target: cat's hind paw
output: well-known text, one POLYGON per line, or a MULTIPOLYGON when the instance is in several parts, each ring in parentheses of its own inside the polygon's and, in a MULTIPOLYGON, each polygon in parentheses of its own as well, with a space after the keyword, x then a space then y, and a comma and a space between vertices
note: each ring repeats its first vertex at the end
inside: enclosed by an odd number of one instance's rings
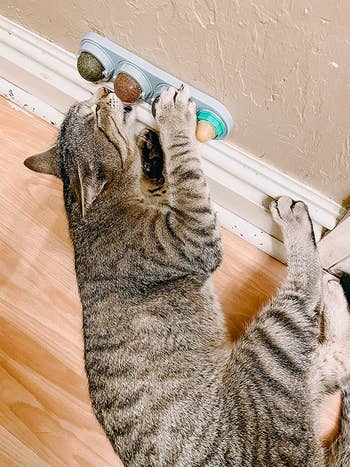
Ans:
POLYGON ((275 200, 271 203, 270 208, 271 213, 276 223, 282 226, 287 224, 304 226, 309 228, 311 226, 311 222, 307 207, 302 201, 295 201, 288 197, 281 197, 277 200, 275 200))
POLYGON ((288 197, 280 197, 279 199, 272 202, 270 206, 270 210, 273 218, 277 224, 281 227, 285 237, 294 238, 296 239, 301 236, 303 237, 307 237, 311 236, 312 241, 315 245, 315 239, 311 219, 307 207, 303 201, 295 201, 288 197))

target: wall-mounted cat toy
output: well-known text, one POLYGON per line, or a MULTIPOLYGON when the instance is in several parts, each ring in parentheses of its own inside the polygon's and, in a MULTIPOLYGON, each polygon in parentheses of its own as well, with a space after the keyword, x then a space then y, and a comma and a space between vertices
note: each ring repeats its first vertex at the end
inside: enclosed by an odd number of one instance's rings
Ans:
MULTIPOLYGON (((81 40, 77 65, 78 71, 83 78, 91 82, 114 81, 114 88, 117 95, 125 104, 132 105, 141 99, 151 104, 164 88, 171 86, 179 88, 182 82, 172 76, 103 37, 95 33, 89 32, 81 40)), ((202 142, 212 139, 222 139, 233 129, 233 120, 228 110, 218 101, 196 89, 191 87, 192 97, 197 106, 197 118, 198 122, 196 133, 197 139, 202 142)))

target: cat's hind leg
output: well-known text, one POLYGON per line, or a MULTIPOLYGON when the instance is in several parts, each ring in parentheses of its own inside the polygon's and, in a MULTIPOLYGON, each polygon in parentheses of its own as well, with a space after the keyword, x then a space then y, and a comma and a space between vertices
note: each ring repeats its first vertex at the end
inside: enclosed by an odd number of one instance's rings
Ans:
POLYGON ((300 201, 294 201, 287 197, 282 197, 271 204, 271 212, 275 221, 281 227, 287 257, 288 273, 284 284, 266 310, 265 317, 272 325, 275 321, 286 330, 293 331, 290 336, 298 347, 299 357, 308 357, 305 361, 310 362, 311 352, 316 349, 321 314, 322 294, 321 287, 322 271, 318 252, 316 246, 312 223, 306 205, 300 201))
POLYGON ((346 342, 350 340, 350 315, 346 298, 343 288, 338 278, 324 271, 322 283, 324 310, 324 340, 329 343, 346 342))
POLYGON ((321 269, 319 257, 316 246, 312 223, 307 208, 303 202, 299 201, 294 201, 287 197, 282 197, 272 203, 270 209, 275 222, 279 225, 282 231, 284 243, 287 255, 288 271, 288 277, 284 289, 290 288, 293 293, 299 292, 303 294, 304 299, 320 301, 321 293, 321 269))
POLYGON ((321 299, 321 278, 322 272, 313 234, 313 229, 307 209, 303 202, 296 202, 287 197, 283 197, 273 203, 271 208, 274 219, 281 227, 286 249, 288 264, 288 274, 285 283, 268 305, 264 308, 248 328, 233 350, 229 371, 232 373, 232 386, 230 397, 239 401, 239 413, 253 413, 240 424, 240 416, 233 420, 233 425, 238 424, 243 438, 259 432, 263 426, 267 437, 257 438, 250 452, 244 452, 244 457, 250 456, 251 460, 249 465, 323 465, 323 450, 315 431, 310 393, 307 384, 312 362, 312 356, 317 346, 321 299))
POLYGON ((316 354, 315 359, 316 374, 320 376, 320 392, 317 397, 320 399, 328 392, 340 388, 341 390, 342 403, 339 435, 329 448, 328 467, 346 467, 350 466, 350 344, 350 325, 349 300, 348 290, 345 286, 350 276, 343 275, 339 280, 326 273, 323 284, 324 288, 325 321, 324 342, 319 348, 316 354))
POLYGON ((285 282, 271 302, 259 315, 255 326, 259 335, 266 331, 266 338, 262 342, 274 342, 271 348, 276 347, 276 356, 279 349, 284 349, 289 356, 289 361, 291 365, 291 374, 294 366, 297 374, 307 374, 311 363, 311 356, 317 345, 317 339, 319 328, 322 296, 321 291, 321 285, 322 271, 314 237, 312 224, 306 205, 302 202, 293 200, 287 197, 282 197, 272 203, 271 210, 274 219, 281 227, 287 256, 288 272, 285 282))
POLYGON ((315 389, 315 402, 318 403, 326 396, 334 392, 344 386, 350 379, 350 316, 348 308, 348 304, 344 294, 343 289, 338 279, 324 272, 323 283, 323 336, 321 335, 322 341, 317 348, 313 360, 313 370, 310 376, 310 387, 315 389))
MULTIPOLYGON (((269 304, 263 309, 253 326, 261 334, 263 329, 272 340, 276 349, 284 349, 290 353, 291 360, 296 359, 301 363, 297 365, 304 374, 308 373, 312 353, 316 348, 319 329, 321 304, 322 300, 321 285, 322 271, 313 233, 313 228, 307 208, 303 202, 292 200, 286 197, 281 197, 271 205, 271 211, 274 218, 281 228, 286 249, 288 268, 288 273, 284 284, 269 304)), ((267 338, 262 341, 267 343, 267 338)))
POLYGON ((329 456, 327 460, 327 467, 350 467, 350 383, 342 389, 342 405, 340 427, 340 434, 332 444, 329 449, 329 456))

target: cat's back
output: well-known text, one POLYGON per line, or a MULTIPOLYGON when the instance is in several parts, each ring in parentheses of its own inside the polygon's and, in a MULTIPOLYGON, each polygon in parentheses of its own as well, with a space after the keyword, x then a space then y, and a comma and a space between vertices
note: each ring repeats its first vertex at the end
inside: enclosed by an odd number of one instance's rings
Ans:
POLYGON ((158 297, 148 297, 147 302, 130 304, 115 310, 107 316, 91 316, 84 310, 85 361, 93 407, 99 420, 117 451, 127 465, 195 465, 194 459, 200 460, 216 438, 221 417, 222 403, 220 392, 222 376, 229 354, 224 346, 219 347, 220 331, 215 335, 207 331, 199 316, 193 319, 186 299, 179 292, 175 307, 175 291, 173 296, 174 304, 168 301, 165 305, 158 297), (96 327, 96 323, 101 323, 100 331, 96 327))

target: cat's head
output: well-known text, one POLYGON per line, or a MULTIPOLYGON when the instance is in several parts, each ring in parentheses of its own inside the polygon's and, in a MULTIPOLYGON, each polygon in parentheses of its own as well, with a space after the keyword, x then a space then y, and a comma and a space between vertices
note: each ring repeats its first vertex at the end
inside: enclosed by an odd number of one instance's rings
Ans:
POLYGON ((95 200, 116 178, 125 163, 130 152, 134 150, 134 140, 132 132, 132 125, 134 118, 131 108, 125 108, 116 95, 106 88, 99 88, 90 99, 73 105, 69 110, 60 128, 56 145, 44 152, 27 158, 24 163, 30 169, 38 172, 56 175, 63 180, 65 190, 71 191, 80 203, 83 216, 95 200))

